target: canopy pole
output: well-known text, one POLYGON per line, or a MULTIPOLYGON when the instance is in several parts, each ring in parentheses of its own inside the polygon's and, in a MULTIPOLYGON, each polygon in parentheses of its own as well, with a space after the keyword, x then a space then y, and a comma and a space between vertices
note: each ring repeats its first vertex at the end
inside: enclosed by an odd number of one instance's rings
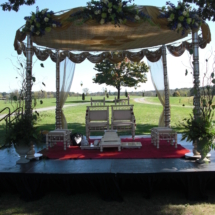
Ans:
MULTIPOLYGON (((193 54, 193 71, 194 83, 194 97, 193 101, 194 105, 193 114, 194 112, 194 117, 195 119, 199 117, 200 115, 200 91, 199 68, 199 48, 198 33, 196 32, 192 32, 192 36, 193 54)), ((193 146, 194 146, 193 150, 193 154, 196 155, 200 154, 199 153, 197 150, 197 142, 193 142, 193 146)))
POLYGON ((167 65, 166 50, 166 46, 164 45, 162 45, 162 57, 163 67, 164 83, 165 99, 164 113, 165 121, 165 127, 170 127, 170 113, 169 96, 169 89, 168 80, 167 65))
POLYGON ((31 117, 32 115, 32 67, 33 49, 31 35, 29 34, 27 34, 27 40, 26 55, 26 59, 27 63, 26 68, 26 88, 25 105, 25 115, 31 117))
POLYGON ((200 76, 199 69, 199 49, 198 34, 197 32, 193 32, 192 35, 193 54, 193 65, 194 85, 194 92, 195 90, 194 99, 194 118, 198 118, 200 115, 200 85, 199 74, 200 76))
POLYGON ((62 111, 60 105, 60 95, 59 91, 60 87, 60 67, 59 69, 60 63, 60 54, 59 49, 56 53, 56 109, 55 114, 56 120, 55 129, 62 129, 61 117, 61 113, 62 111))

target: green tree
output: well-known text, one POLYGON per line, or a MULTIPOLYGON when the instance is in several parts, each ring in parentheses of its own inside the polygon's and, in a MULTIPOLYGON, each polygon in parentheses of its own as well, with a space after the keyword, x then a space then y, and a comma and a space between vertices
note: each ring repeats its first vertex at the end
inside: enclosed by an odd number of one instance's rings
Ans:
POLYGON ((5 92, 3 92, 2 95, 4 97, 6 97, 7 93, 5 92))
POLYGON ((176 91, 173 93, 173 97, 180 97, 180 95, 179 91, 176 91))
POLYGON ((99 72, 97 73, 95 78, 93 78, 93 83, 104 84, 112 86, 116 88, 118 92, 118 99, 120 99, 120 91, 121 87, 133 87, 137 85, 139 83, 145 83, 147 80, 146 74, 144 73, 148 72, 149 68, 144 62, 137 62, 139 63, 129 61, 126 57, 122 62, 118 63, 112 63, 107 60, 104 60, 103 62, 96 64, 94 68, 94 69, 99 72))
POLYGON ((28 5, 29 6, 35 4, 36 0, 8 0, 8 1, 0 5, 1 6, 3 11, 10 11, 12 10, 18 12, 20 6, 24 5, 28 5))
POLYGON ((215 1, 213 0, 183 0, 184 2, 193 3, 197 5, 198 6, 198 10, 197 11, 200 17, 204 20, 208 19, 209 20, 215 21, 215 1))
POLYGON ((125 92, 125 97, 128 97, 128 94, 126 89, 125 92))

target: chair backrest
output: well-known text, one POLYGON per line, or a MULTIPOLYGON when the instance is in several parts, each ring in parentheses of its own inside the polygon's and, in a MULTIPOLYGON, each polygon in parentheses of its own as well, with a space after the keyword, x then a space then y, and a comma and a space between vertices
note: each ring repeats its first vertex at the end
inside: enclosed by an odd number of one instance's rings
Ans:
POLYGON ((125 99, 116 99, 116 96, 115 99, 115 105, 129 105, 130 100, 129 102, 129 96, 125 99))
POLYGON ((112 112, 112 119, 115 120, 132 120, 133 110, 133 105, 122 105, 112 106, 114 105, 111 106, 112 112))
POLYGON ((109 121, 109 106, 87 106, 87 110, 88 120, 91 121, 109 121))
POLYGON ((92 99, 92 96, 91 98, 91 106, 105 106, 105 96, 103 99, 97 100, 92 99))

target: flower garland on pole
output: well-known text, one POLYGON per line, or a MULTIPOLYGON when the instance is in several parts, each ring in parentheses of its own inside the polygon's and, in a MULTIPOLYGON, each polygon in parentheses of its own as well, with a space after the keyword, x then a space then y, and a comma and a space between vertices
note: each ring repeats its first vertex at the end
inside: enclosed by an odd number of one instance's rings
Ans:
POLYGON ((22 32, 25 33, 30 33, 30 35, 37 36, 41 36, 45 34, 45 32, 50 32, 52 28, 61 27, 62 24, 58 21, 52 19, 52 17, 54 13, 53 11, 48 11, 48 9, 44 9, 41 11, 40 12, 38 7, 36 7, 36 13, 32 12, 31 16, 28 16, 24 18, 27 21, 23 29, 22 27, 22 32))
POLYGON ((166 2, 167 8, 166 6, 162 7, 162 12, 159 18, 166 18, 168 21, 168 25, 167 25, 171 30, 176 31, 179 33, 180 33, 180 31, 183 36, 187 30, 188 32, 188 33, 194 30, 198 30, 204 21, 197 15, 197 11, 191 7, 188 3, 181 2, 179 1, 177 6, 176 6, 172 3, 169 0, 168 2, 166 2))

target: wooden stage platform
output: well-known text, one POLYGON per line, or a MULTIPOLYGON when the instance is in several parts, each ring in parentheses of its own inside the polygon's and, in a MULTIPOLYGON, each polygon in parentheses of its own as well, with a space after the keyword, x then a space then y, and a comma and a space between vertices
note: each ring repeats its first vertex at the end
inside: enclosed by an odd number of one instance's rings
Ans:
MULTIPOLYGON (((18 156, 14 148, 0 150, 0 192, 19 192, 21 198, 27 201, 39 199, 49 191, 60 191, 70 193, 81 192, 85 192, 94 190, 99 193, 104 200, 108 200, 121 201, 123 198, 121 190, 140 190, 147 199, 153 194, 153 190, 158 189, 176 189, 181 192, 184 192, 185 198, 193 200, 203 200, 207 199, 207 189, 215 189, 215 152, 211 150, 211 162, 208 164, 197 164, 195 160, 179 159, 113 159, 65 160, 52 160, 47 159, 33 160, 26 164, 16 164, 18 156)), ((180 141, 180 135, 178 135, 178 142, 184 147, 192 151, 192 144, 184 141, 180 141)))

